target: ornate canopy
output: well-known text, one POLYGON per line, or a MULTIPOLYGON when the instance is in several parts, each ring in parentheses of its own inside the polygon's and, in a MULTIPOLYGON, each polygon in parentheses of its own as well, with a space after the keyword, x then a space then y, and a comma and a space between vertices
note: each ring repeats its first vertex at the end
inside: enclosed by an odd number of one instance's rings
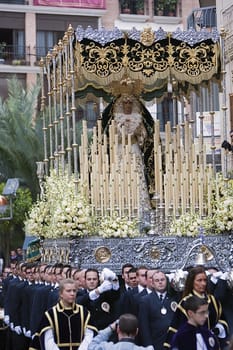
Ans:
POLYGON ((78 27, 75 32, 74 47, 74 51, 76 78, 76 90, 80 94, 91 91, 98 95, 114 94, 111 89, 113 82, 119 81, 125 76, 135 80, 141 81, 143 88, 143 96, 145 100, 155 96, 160 97, 167 88, 167 84, 169 80, 176 81, 177 91, 182 90, 184 95, 191 89, 195 88, 201 84, 207 84, 210 79, 220 80, 220 63, 219 34, 215 28, 211 33, 205 29, 199 32, 192 29, 185 31, 178 29, 174 32, 166 32, 161 28, 154 32, 150 27, 141 32, 134 28, 128 32, 122 31, 116 28, 110 31, 104 29, 96 30, 89 27, 85 31, 82 27, 78 27))

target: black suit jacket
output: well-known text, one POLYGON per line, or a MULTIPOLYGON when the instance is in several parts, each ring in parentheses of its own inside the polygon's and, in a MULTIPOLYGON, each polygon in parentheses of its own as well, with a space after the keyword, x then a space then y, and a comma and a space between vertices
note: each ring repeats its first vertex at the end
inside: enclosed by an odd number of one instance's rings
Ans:
POLYGON ((35 291, 33 299, 31 312, 30 323, 30 329, 32 333, 32 335, 36 333, 40 327, 40 323, 44 315, 45 311, 49 310, 48 309, 48 302, 49 294, 53 286, 49 285, 40 285, 35 291))
POLYGON ((163 344, 166 338, 166 334, 169 326, 173 317, 176 303, 175 297, 172 297, 167 294, 162 304, 156 292, 153 292, 141 298, 139 306, 139 312, 138 316, 139 320, 139 335, 140 341, 143 346, 153 345, 156 350, 163 350, 163 344))
POLYGON ((226 280, 219 279, 216 285, 214 293, 215 298, 220 301, 222 306, 223 316, 226 320, 228 324, 229 330, 229 335, 233 335, 233 289, 231 289, 228 285, 226 280))
POLYGON ((105 328, 114 321, 118 318, 116 317, 114 305, 118 299, 120 295, 120 290, 116 291, 112 290, 104 292, 105 293, 100 294, 99 298, 95 300, 91 300, 89 297, 89 294, 87 290, 80 290, 77 294, 76 302, 86 307, 90 312, 96 326, 98 330, 104 329, 105 328), (109 307, 109 310, 105 309, 109 307))
POLYGON ((135 303, 135 296, 139 294, 139 290, 138 286, 133 288, 132 289, 127 291, 121 296, 120 305, 120 314, 131 313, 136 315, 137 313, 135 303))

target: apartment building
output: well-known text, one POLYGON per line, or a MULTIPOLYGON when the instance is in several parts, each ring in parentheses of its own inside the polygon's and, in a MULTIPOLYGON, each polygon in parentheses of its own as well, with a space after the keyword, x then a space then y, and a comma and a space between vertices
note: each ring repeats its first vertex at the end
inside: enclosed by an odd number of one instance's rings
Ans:
POLYGON ((34 83, 39 70, 38 63, 41 57, 45 57, 48 51, 62 38, 70 23, 74 28, 82 24, 85 27, 89 25, 98 29, 100 19, 106 11, 104 1, 96 1, 90 5, 90 1, 73 1, 21 0, 15 0, 5 1, 0 1, 0 15, 1 19, 0 30, 0 92, 1 96, 6 96, 7 92, 6 85, 6 79, 14 75, 26 84, 34 83), (79 6, 82 2, 82 7, 79 6))
MULTIPOLYGON (((7 97, 7 83, 6 79, 16 75, 26 86, 36 82, 36 78, 40 70, 38 65, 41 57, 45 57, 48 52, 63 36, 70 23, 74 29, 78 26, 97 28, 103 27, 110 29, 117 27, 122 30, 128 30, 134 27, 141 30, 147 27, 157 30, 161 27, 166 31, 173 32, 178 28, 184 30, 191 26, 200 31, 203 27, 213 28, 216 24, 215 7, 215 1, 209 0, 106 0, 0 0, 0 14, 1 18, 0 29, 0 93, 2 97, 7 97)), ((172 118, 174 102, 170 96, 165 96, 163 101, 150 101, 147 105, 154 118, 161 119, 161 130, 163 130, 166 122, 172 118)), ((98 101, 94 97, 78 107, 77 113, 80 119, 84 116, 89 120, 89 126, 93 125, 100 111, 96 106, 98 101)), ((193 104, 192 108, 194 115, 198 110, 198 104, 194 97, 193 104)), ((177 110, 180 114, 182 106, 177 101, 177 110)), ((207 96, 205 109, 210 110, 207 96)), ((218 94, 217 88, 214 94, 218 94)), ((214 109, 220 109, 217 105, 214 109)))

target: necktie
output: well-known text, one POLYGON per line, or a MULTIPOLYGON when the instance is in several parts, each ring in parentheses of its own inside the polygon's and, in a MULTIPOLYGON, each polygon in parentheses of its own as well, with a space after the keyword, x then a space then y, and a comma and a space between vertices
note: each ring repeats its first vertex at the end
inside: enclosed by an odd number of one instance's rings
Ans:
POLYGON ((161 293, 159 297, 161 303, 162 301, 163 303, 163 295, 161 293))

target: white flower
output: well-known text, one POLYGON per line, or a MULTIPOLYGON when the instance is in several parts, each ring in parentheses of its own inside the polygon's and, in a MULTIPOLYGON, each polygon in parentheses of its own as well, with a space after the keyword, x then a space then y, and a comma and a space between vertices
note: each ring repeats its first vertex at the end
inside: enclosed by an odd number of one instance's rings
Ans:
POLYGON ((129 237, 135 237, 139 235, 140 235, 138 224, 138 220, 134 219, 135 220, 132 220, 127 217, 119 217, 115 212, 112 217, 110 216, 105 216, 101 218, 99 225, 99 227, 97 227, 97 232, 99 236, 102 236, 108 238, 112 237, 116 238, 118 237, 122 238, 129 237))
POLYGON ((213 191, 212 206, 212 215, 202 218, 201 219, 197 213, 189 213, 182 215, 177 219, 174 219, 170 226, 169 232, 166 234, 171 235, 194 237, 201 233, 200 230, 202 228, 205 234, 218 234, 222 232, 231 232, 233 229, 233 180, 226 181, 221 175, 218 175, 214 182, 215 191, 213 191))
POLYGON ((46 178, 45 185, 45 197, 42 201, 38 201, 32 208, 27 220, 25 222, 25 228, 26 232, 35 235, 42 236, 45 238, 54 238, 74 236, 82 236, 84 235, 83 231, 87 232, 91 232, 90 208, 85 198, 81 195, 80 191, 76 192, 74 181, 74 177, 67 174, 57 176, 55 171, 51 171, 50 176, 46 178))

